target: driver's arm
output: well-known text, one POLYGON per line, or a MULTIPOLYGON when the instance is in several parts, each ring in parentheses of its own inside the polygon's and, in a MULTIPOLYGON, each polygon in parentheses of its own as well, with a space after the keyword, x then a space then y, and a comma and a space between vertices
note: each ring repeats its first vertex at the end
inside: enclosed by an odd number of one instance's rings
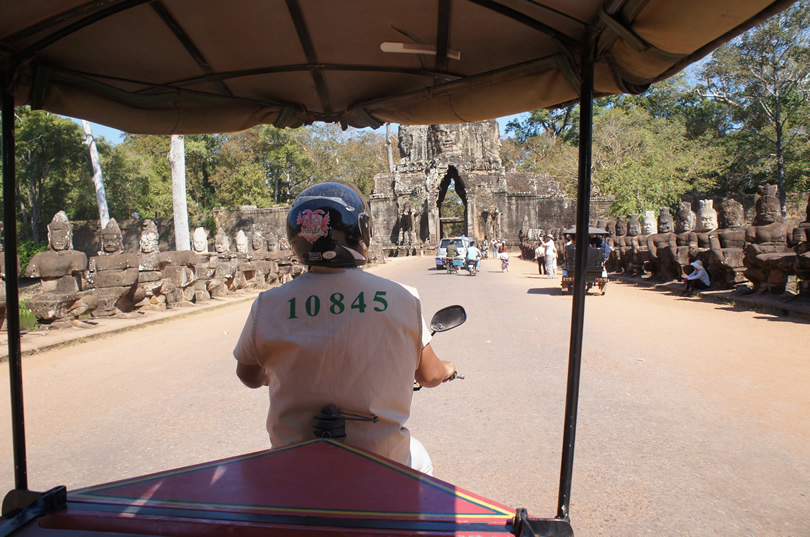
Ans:
POLYGON ((269 381, 263 367, 257 364, 246 364, 241 362, 237 362, 236 374, 244 385, 250 388, 257 388, 268 385, 269 381))
POLYGON ((431 388, 437 386, 441 383, 447 381, 453 374, 456 370, 452 362, 440 360, 432 349, 431 345, 429 344, 423 348, 420 362, 415 372, 415 380, 425 387, 431 388))

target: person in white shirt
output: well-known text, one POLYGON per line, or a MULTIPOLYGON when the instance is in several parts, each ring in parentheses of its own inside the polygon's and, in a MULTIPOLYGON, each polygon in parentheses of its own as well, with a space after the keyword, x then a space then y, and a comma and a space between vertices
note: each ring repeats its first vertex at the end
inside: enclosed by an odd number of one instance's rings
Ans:
POLYGON ((366 421, 346 420, 346 442, 430 474, 433 466, 425 449, 404 427, 410 413, 414 379, 425 387, 434 387, 452 378, 455 368, 454 363, 440 360, 430 346, 431 335, 423 316, 417 290, 363 271, 359 267, 367 262, 371 228, 370 214, 364 197, 352 184, 327 181, 306 189, 293 203, 286 221, 291 248, 300 262, 309 266, 310 271, 279 287, 261 293, 255 301, 233 353, 237 361, 236 375, 249 388, 269 387, 270 405, 267 417, 267 428, 273 450, 314 439, 313 420, 326 405, 335 405, 340 412, 368 417, 366 421))
POLYGON ((544 250, 545 266, 547 278, 556 278, 557 250, 552 235, 548 234, 542 244, 544 250))
POLYGON ((710 287, 710 279, 708 274, 700 260, 696 260, 690 264, 694 269, 684 280, 684 289, 681 296, 690 296, 694 290, 706 289, 710 287))

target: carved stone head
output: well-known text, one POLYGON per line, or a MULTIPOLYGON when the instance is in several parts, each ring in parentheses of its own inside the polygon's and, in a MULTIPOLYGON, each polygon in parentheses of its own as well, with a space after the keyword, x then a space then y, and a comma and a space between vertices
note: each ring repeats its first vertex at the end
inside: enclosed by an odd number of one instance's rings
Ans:
POLYGON ((208 234, 206 230, 202 227, 197 227, 194 232, 192 236, 192 250, 197 253, 208 253, 208 234))
MULTIPOLYGON (((806 214, 804 222, 810 222, 810 196, 809 194, 807 204, 805 208, 806 214)), ((0 232, 2 229, 2 227, 0 227, 0 232)))
POLYGON ((413 145, 413 136, 411 133, 400 130, 399 139, 400 158, 404 160, 411 160, 411 153, 413 145))
POLYGON ((141 253, 154 253, 159 251, 159 234, 155 223, 150 219, 145 219, 143 225, 139 241, 141 253))
POLYGON ((623 215, 618 217, 618 219, 615 225, 615 230, 616 236, 627 236, 628 226, 626 216, 623 215))
POLYGON ((629 217, 630 217, 627 226, 627 236, 636 236, 640 235, 641 231, 641 224, 638 219, 638 214, 630 214, 629 217))
POLYGON ((698 221, 696 231, 703 232, 711 231, 717 229, 718 225, 717 213, 713 206, 713 200, 699 200, 698 221))
POLYGON ((279 249, 279 242, 277 238, 274 233, 270 232, 267 239, 268 249, 269 252, 277 252, 279 249))
POLYGON ((251 243, 253 251, 265 251, 265 240, 261 230, 254 225, 252 234, 251 243))
POLYGON ((670 233, 674 230, 674 225, 673 218, 670 212, 670 207, 661 207, 660 210, 658 220, 658 233, 670 233))
POLYGON ((64 251, 73 249, 72 240, 73 225, 69 221, 65 212, 60 210, 54 216, 51 222, 47 227, 48 231, 49 248, 54 251, 64 251))
POLYGON ((758 188, 760 195, 756 202, 756 215, 752 224, 756 226, 769 224, 783 221, 781 210, 781 204, 778 197, 778 185, 766 184, 758 188))
POLYGON ((645 215, 642 220, 642 233, 645 235, 656 234, 658 231, 657 226, 657 222, 655 216, 654 211, 645 211, 645 215))
POLYGON ((462 151, 462 133, 459 125, 446 125, 430 125, 430 138, 434 156, 460 155, 462 151))
POLYGON ((676 214, 675 229, 676 233, 681 233, 694 231, 697 219, 696 214, 692 211, 690 202, 680 202, 678 211, 676 214))
POLYGON ((119 226, 114 218, 111 218, 106 226, 101 232, 101 255, 108 255, 119 254, 123 252, 123 236, 119 226))
POLYGON ((221 226, 218 230, 214 240, 215 242, 215 249, 216 253, 220 254, 224 254, 230 252, 230 242, 228 237, 226 233, 221 226))
POLYGON ((608 233, 611 237, 616 235, 616 222, 612 221, 607 221, 604 228, 608 233))
POLYGON ((247 254, 248 252, 248 240, 246 235, 243 230, 238 230, 236 237, 236 250, 238 253, 247 254))
POLYGON ((727 199, 722 202, 718 222, 720 228, 729 229, 734 229, 742 227, 745 222, 745 214, 743 205, 734 199, 727 199))

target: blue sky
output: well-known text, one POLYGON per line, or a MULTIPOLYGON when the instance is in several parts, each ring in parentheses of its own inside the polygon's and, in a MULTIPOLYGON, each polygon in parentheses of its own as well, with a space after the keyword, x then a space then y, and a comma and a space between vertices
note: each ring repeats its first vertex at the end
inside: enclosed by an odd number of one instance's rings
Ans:
MULTIPOLYGON (((115 145, 123 140, 123 133, 120 131, 106 126, 94 123, 91 124, 94 136, 98 138, 103 137, 107 139, 107 141, 115 145)), ((503 137, 505 132, 506 124, 511 120, 522 114, 498 118, 501 137, 503 137)), ((81 120, 73 118, 71 118, 80 125, 81 125, 81 120)))

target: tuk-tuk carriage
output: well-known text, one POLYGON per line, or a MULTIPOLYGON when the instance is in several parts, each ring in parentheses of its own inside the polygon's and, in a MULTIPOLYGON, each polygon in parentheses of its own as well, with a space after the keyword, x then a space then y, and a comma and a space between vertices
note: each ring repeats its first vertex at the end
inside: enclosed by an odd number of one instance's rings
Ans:
MULTIPOLYGON (((376 535, 458 535, 573 536, 569 515, 584 319, 591 168, 593 98, 603 95, 644 92, 652 83, 670 77, 748 29, 790 6, 794 0, 763 0, 678 3, 667 0, 597 0, 516 2, 499 0, 358 0, 351 2, 245 0, 238 2, 171 0, 53 0, 46 2, 0 1, 0 99, 2 103, 2 148, 5 267, 17 263, 18 186, 15 177, 15 106, 25 105, 110 126, 126 132, 163 135, 238 132, 259 124, 294 128, 320 121, 360 128, 377 128, 389 123, 424 125, 481 121, 543 108, 580 104, 577 228, 569 362, 557 512, 550 518, 534 518, 523 509, 513 510, 348 445, 322 440, 75 491, 58 486, 46 492, 29 491, 24 431, 18 283, 14 277, 5 277, 15 485, 3 502, 0 536, 63 535, 376 535)), ((476 226, 482 210, 500 216, 499 208, 481 207, 467 216, 476 226)), ((425 221, 436 220, 435 207, 425 207, 425 221)))
MULTIPOLYGON (((586 292, 593 288, 598 288, 601 295, 605 295, 605 289, 609 281, 605 265, 607 258, 606 249, 602 246, 593 246, 593 241, 589 240, 587 251, 587 264, 584 278, 586 292)), ((573 243, 565 248, 562 268, 561 289, 564 294, 573 289, 575 278, 575 269, 576 245, 573 243)), ((590 227, 588 233, 589 237, 601 237, 609 234, 606 230, 590 227)), ((563 234, 574 236, 577 229, 568 229, 563 234)))

